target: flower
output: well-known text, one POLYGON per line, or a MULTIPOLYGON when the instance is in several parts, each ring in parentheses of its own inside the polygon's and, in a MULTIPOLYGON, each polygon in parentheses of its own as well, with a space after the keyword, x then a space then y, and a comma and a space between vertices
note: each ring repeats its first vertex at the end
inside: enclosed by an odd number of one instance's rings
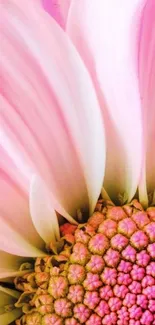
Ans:
POLYGON ((2 77, 0 147, 1 154, 0 245, 0 276, 3 284, 0 288, 0 322, 5 325, 25 314, 17 321, 17 325, 61 324, 74 325, 82 323, 91 324, 154 324, 154 276, 155 207, 153 207, 155 192, 155 156, 152 150, 155 137, 154 128, 155 114, 154 105, 154 51, 155 43, 154 26, 155 4, 153 0, 133 0, 126 2, 119 0, 92 0, 59 2, 59 6, 53 7, 47 0, 28 3, 24 0, 0 0, 2 19, 1 37, 2 41, 1 58, 1 73, 2 77), (102 196, 97 203, 101 190, 102 196), (132 200, 134 196, 140 200, 132 200))

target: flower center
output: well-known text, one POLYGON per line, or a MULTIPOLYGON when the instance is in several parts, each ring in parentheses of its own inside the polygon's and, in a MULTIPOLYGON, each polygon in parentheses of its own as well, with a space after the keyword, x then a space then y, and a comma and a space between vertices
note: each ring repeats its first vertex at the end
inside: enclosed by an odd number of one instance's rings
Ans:
POLYGON ((125 205, 121 207, 111 205, 100 200, 97 205, 96 211, 89 219, 87 223, 76 226, 67 223, 60 227, 62 238, 59 247, 59 251, 57 255, 49 255, 43 258, 37 258, 35 262, 34 272, 24 275, 15 279, 15 287, 23 292, 15 306, 23 308, 23 315, 15 324, 20 325, 76 325, 80 324, 93 325, 99 325, 103 324, 114 325, 137 325, 144 324, 151 325, 155 324, 155 208, 151 207, 144 211, 139 202, 135 200, 129 205, 125 205))

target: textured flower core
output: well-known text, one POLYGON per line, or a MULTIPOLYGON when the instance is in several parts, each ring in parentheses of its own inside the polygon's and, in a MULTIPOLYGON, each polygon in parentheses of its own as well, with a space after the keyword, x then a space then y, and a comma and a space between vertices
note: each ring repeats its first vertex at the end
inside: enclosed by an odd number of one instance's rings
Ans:
POLYGON ((15 285, 18 290, 23 291, 16 305, 23 309, 23 315, 21 319, 16 321, 16 325, 76 325, 80 324, 93 325, 99 325, 103 324, 114 325, 155 325, 155 208, 151 207, 144 211, 139 202, 135 200, 129 205, 125 205, 121 207, 113 206, 112 203, 100 200, 97 205, 95 213, 89 219, 87 223, 76 226, 66 223, 60 227, 62 238, 57 255, 49 255, 43 258, 36 258, 34 272, 15 279, 15 285))

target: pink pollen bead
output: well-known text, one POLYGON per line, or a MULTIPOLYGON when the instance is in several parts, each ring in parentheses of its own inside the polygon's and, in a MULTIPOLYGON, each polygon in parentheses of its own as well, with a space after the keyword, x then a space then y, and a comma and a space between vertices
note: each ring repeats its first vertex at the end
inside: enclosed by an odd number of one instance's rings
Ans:
POLYGON ((148 245, 147 250, 152 258, 153 259, 155 259, 155 243, 148 245))
POLYGON ((123 299, 124 299, 126 295, 129 291, 128 287, 124 285, 120 285, 116 284, 114 287, 113 291, 116 297, 123 299))
POLYGON ((85 323, 89 317, 90 315, 90 311, 87 307, 82 304, 77 304, 74 308, 73 310, 75 318, 77 318, 80 322, 81 323, 85 323))
POLYGON ((152 262, 147 266, 146 271, 147 275, 150 275, 155 278, 155 262, 152 262))
POLYGON ((54 307, 56 314, 62 317, 68 317, 72 315, 71 306, 71 302, 65 298, 61 298, 57 300, 54 303, 54 307))
POLYGON ((85 294, 84 299, 84 303, 88 308, 93 309, 96 307, 100 300, 100 298, 98 292, 94 291, 88 292, 88 290, 85 294))
POLYGON ((155 299, 150 299, 149 302, 148 308, 150 311, 151 312, 154 314, 155 317, 155 299))
POLYGON ((120 253, 118 251, 114 250, 111 247, 106 253, 104 257, 104 259, 106 263, 109 267, 116 267, 120 259, 120 253))
POLYGON ((109 242, 106 236, 102 234, 97 234, 92 238, 91 238, 89 242, 88 247, 91 253, 101 255, 103 255, 105 252, 109 247, 109 242))
POLYGON ((105 285, 107 286, 104 286, 99 290, 100 296, 102 299, 109 300, 109 298, 113 297, 113 295, 114 295, 112 290, 110 286, 109 285, 105 285))
POLYGON ((131 219, 130 218, 127 218, 123 219, 123 220, 119 222, 118 227, 118 232, 128 237, 129 239, 131 236, 137 229, 135 222, 131 219))
POLYGON ((141 306, 143 309, 147 309, 148 304, 148 300, 146 296, 144 294, 141 294, 137 295, 137 305, 141 306))
POLYGON ((145 324, 150 325, 151 325, 152 321, 153 323, 153 318, 154 318, 151 312, 147 310, 145 311, 144 311, 142 316, 140 320, 140 321, 142 325, 147 325, 145 324))
POLYGON ((108 325, 106 324, 111 325, 116 325, 117 323, 117 314, 114 312, 112 312, 108 315, 104 316, 104 319, 103 317, 102 324, 104 325, 108 325))
MULTIPOLYGON (((62 325, 63 323, 62 319, 58 316, 55 314, 48 314, 44 316, 42 320, 42 323, 40 324, 45 325, 62 325)), ((37 324, 36 322, 34 325, 37 324)))
POLYGON ((101 325, 102 323, 101 317, 97 316, 99 315, 93 314, 92 314, 88 320, 87 319, 86 325, 101 325))
POLYGON ((154 314, 155 317, 155 299, 150 299, 149 302, 148 308, 150 311, 151 312, 154 314))
POLYGON ((133 280, 141 281, 144 277, 145 273, 145 269, 140 267, 136 265, 134 265, 132 270, 131 272, 131 276, 133 280))
POLYGON ((83 285, 86 290, 92 291, 97 289, 102 286, 102 280, 101 282, 98 274, 88 273, 87 274, 85 281, 84 279, 83 285))
POLYGON ((83 287, 80 285, 71 285, 69 288, 69 292, 67 297, 70 301, 71 299, 71 302, 75 304, 83 301, 84 291, 83 287))
POLYGON ((141 284, 137 281, 133 281, 129 286, 130 293, 131 292, 135 294, 137 294, 141 293, 141 284))
POLYGON ((137 254, 136 250, 131 246, 129 245, 122 251, 122 255, 124 259, 129 260, 127 261, 135 262, 136 258, 136 252, 137 254))
POLYGON ((98 232, 103 234, 109 238, 109 239, 113 237, 117 232, 117 223, 115 221, 107 219, 108 220, 103 221, 100 225, 98 229, 98 232))
POLYGON ((88 262, 89 258, 89 252, 87 248, 84 244, 80 243, 76 243, 73 248, 73 252, 70 257, 70 261, 73 263, 77 263, 83 265, 84 265, 88 262))
POLYGON ((111 208, 110 208, 107 213, 107 218, 109 218, 113 220, 118 222, 123 219, 127 217, 127 215, 123 209, 122 207, 116 206, 111 208))
POLYGON ((108 285, 114 286, 116 284, 117 280, 116 281, 117 275, 117 271, 114 269, 113 269, 106 267, 101 275, 101 278, 103 282, 104 283, 108 285))
POLYGON ((132 280, 131 276, 128 274, 124 274, 123 272, 119 272, 118 275, 117 279, 117 283, 121 285, 126 285, 127 287, 130 283, 131 285, 132 280))
POLYGON ((109 306, 111 311, 113 312, 114 310, 114 312, 119 310, 120 309, 122 305, 122 301, 117 297, 113 297, 109 299, 108 304, 109 306))
POLYGON ((124 307, 119 308, 121 309, 117 311, 118 319, 119 319, 118 321, 118 325, 128 325, 129 317, 129 313, 127 308, 123 306, 124 307))
POLYGON ((83 266, 78 264, 73 264, 69 266, 68 271, 68 280, 70 284, 75 284, 83 282, 83 281, 85 278, 85 270, 83 266))
POLYGON ((130 308, 129 309, 130 318, 132 318, 136 320, 140 319, 140 317, 141 317, 143 313, 142 308, 136 305, 134 305, 130 308))
POLYGON ((116 234, 111 240, 111 244, 112 248, 116 249, 117 250, 121 251, 126 247, 128 243, 128 239, 124 236, 120 234, 116 234))
POLYGON ((155 241, 155 222, 153 222, 149 223, 145 228, 145 231, 149 238, 152 243, 154 243, 155 241))
POLYGON ((155 285, 153 286, 149 287, 151 286, 144 288, 146 289, 142 289, 144 290, 142 291, 144 295, 147 295, 148 299, 155 299, 155 285))
POLYGON ((150 260, 150 256, 149 255, 146 251, 147 250, 142 250, 141 252, 137 253, 136 257, 136 261, 139 266, 146 267, 148 264, 150 260))
POLYGON ((129 262, 122 260, 121 261, 117 269, 118 269, 118 271, 125 273, 129 273, 132 269, 132 264, 129 262))
POLYGON ((153 286, 155 284, 155 280, 152 276, 148 275, 147 275, 143 278, 142 283, 142 287, 145 288, 148 286, 153 286))
POLYGON ((136 231, 131 237, 130 240, 132 245, 137 249, 141 249, 147 246, 148 244, 148 238, 144 232, 139 230, 140 231, 136 231))
POLYGON ((103 268, 104 270, 104 265, 105 265, 104 261, 102 257, 98 255, 92 255, 90 260, 86 265, 86 269, 87 271, 91 271, 93 273, 98 273, 102 272, 103 268))
POLYGON ((132 218, 135 222, 139 229, 143 229, 143 227, 147 225, 150 221, 148 217, 146 212, 142 211, 138 211, 138 212, 132 215, 132 218))
POLYGON ((101 300, 98 306, 96 307, 95 312, 101 317, 105 316, 105 315, 109 314, 110 310, 109 309, 109 305, 106 301, 102 300, 101 300))
POLYGON ((136 304, 136 295, 132 293, 127 293, 127 294, 124 300, 123 301, 123 305, 129 308, 136 304))

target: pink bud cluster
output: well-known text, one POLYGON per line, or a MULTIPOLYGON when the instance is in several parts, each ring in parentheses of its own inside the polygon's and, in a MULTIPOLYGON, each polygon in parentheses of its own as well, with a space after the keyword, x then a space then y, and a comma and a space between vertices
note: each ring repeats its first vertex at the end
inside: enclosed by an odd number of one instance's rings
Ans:
POLYGON ((95 212, 86 224, 79 225, 76 229, 68 224, 61 226, 61 232, 66 235, 70 234, 70 243, 65 240, 61 251, 54 262, 53 256, 48 267, 45 262, 44 270, 35 273, 35 277, 37 285, 34 289, 33 299, 29 303, 29 312, 16 323, 20 325, 77 325, 81 324, 90 325, 155 325, 155 208, 150 208, 146 211, 130 206, 121 207, 107 206, 100 212, 95 212), (42 278, 46 278, 46 284, 39 283, 38 278, 41 278, 41 273, 45 273, 42 278), (38 300, 40 291, 47 299, 38 300), (36 302, 40 301, 39 309, 36 302), (49 276, 44 276, 47 272, 49 276))

